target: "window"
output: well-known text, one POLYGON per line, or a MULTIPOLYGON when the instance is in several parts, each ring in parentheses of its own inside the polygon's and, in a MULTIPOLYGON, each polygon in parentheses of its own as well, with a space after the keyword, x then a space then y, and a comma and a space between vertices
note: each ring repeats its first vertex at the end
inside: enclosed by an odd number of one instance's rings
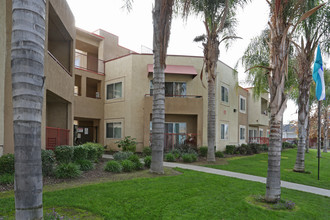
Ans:
POLYGON ((221 124, 221 135, 220 139, 223 140, 227 140, 228 138, 228 124, 221 124))
POLYGON ((260 137, 263 137, 263 129, 260 129, 259 132, 260 137))
POLYGON ((246 98, 241 96, 240 97, 240 112, 245 113, 246 111, 246 98))
POLYGON ((245 136, 246 130, 245 126, 240 126, 240 140, 245 140, 245 136))
POLYGON ((253 130, 255 129, 251 130, 253 129, 249 130, 249 138, 257 137, 257 130, 253 130))
POLYGON ((221 86, 221 101, 224 102, 228 103, 228 99, 229 89, 227 87, 221 86))
MULTIPOLYGON (((165 96, 173 97, 177 96, 181 97, 182 95, 183 97, 186 96, 186 83, 184 82, 165 82, 165 96)), ((150 84, 150 95, 153 95, 154 85, 153 87, 153 82, 151 79, 150 84)))
POLYGON ((121 137, 122 123, 120 122, 115 122, 111 123, 106 123, 106 137, 109 138, 120 139, 121 137))
POLYGON ((116 83, 107 85, 107 99, 112 99, 121 98, 122 96, 122 82, 118 82, 120 83, 116 83))

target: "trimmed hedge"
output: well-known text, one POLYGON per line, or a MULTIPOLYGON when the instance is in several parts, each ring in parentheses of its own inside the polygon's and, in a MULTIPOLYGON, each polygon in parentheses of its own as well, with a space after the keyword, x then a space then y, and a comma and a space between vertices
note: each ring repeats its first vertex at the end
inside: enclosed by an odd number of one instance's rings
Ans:
POLYGON ((230 155, 234 154, 236 147, 235 145, 226 145, 226 148, 225 153, 228 154, 232 154, 230 155))
POLYGON ((208 148, 207 146, 203 146, 199 148, 199 155, 202 157, 206 157, 207 156, 208 148))
POLYGON ((0 175, 3 174, 14 174, 15 170, 14 169, 14 163, 15 165, 14 159, 14 155, 12 154, 6 154, 0 157, 0 175))
POLYGON ((73 152, 74 150, 72 146, 68 146, 65 145, 61 146, 57 146, 54 151, 57 163, 70 163, 72 160, 73 156, 73 152))
POLYGON ((219 151, 216 151, 215 153, 215 157, 221 158, 225 157, 224 156, 223 152, 219 151))
POLYGON ((86 147, 82 145, 78 145, 80 146, 74 146, 73 149, 73 161, 84 160, 86 160, 88 155, 89 149, 86 147))

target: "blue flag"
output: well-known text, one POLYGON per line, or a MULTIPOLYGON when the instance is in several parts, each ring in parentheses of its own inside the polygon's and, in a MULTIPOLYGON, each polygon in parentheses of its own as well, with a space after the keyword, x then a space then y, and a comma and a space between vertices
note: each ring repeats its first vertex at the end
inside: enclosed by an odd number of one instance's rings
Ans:
POLYGON ((313 73, 313 80, 315 81, 316 85, 316 96, 317 100, 324 100, 325 98, 325 89, 324 72, 322 62, 322 58, 321 53, 320 46, 318 45, 316 57, 314 64, 313 73))

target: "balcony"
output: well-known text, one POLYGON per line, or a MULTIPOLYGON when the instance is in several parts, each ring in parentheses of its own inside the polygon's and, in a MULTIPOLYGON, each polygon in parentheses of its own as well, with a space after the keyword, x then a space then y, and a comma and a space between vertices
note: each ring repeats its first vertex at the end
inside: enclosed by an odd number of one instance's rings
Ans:
POLYGON ((75 68, 78 69, 94 73, 102 75, 104 75, 105 71, 105 65, 103 60, 97 58, 97 56, 90 55, 89 56, 87 52, 80 51, 76 51, 75 54, 75 68))
MULTIPOLYGON (((165 133, 164 144, 164 152, 169 152, 183 145, 189 146, 189 147, 197 149, 197 134, 193 133, 165 133)), ((152 133, 150 133, 150 144, 152 141, 152 133)))
POLYGON ((249 143, 264 144, 269 145, 269 138, 265 137, 250 137, 249 139, 249 143))

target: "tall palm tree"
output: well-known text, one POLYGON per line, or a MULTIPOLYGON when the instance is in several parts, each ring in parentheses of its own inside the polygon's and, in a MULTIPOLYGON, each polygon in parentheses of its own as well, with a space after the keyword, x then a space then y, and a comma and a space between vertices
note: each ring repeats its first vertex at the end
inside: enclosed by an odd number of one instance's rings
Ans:
MULTIPOLYGON (((314 58, 315 51, 320 42, 324 47, 323 51, 328 52, 330 51, 329 47, 330 43, 329 35, 330 33, 330 6, 324 7, 316 12, 307 19, 302 22, 299 29, 302 35, 300 43, 294 43, 297 50, 297 63, 298 68, 297 72, 299 89, 298 104, 298 147, 296 161, 294 167, 294 171, 299 172, 305 172, 305 155, 308 119, 309 107, 309 99, 310 95, 309 93, 312 80, 312 73, 311 68, 314 58)), ((307 11, 319 5, 323 1, 311 0, 304 1, 304 10, 307 11)))
POLYGON ((268 1, 270 8, 270 19, 269 23, 270 33, 270 39, 269 43, 270 53, 270 72, 268 75, 268 80, 270 96, 270 134, 268 158, 268 166, 266 186, 266 194, 265 199, 269 202, 275 202, 279 200, 281 195, 280 172, 281 148, 281 122, 288 98, 284 91, 285 80, 288 73, 288 67, 290 43, 299 23, 308 17, 322 6, 319 6, 307 12, 301 16, 300 15, 303 11, 303 0, 273 0, 272 2, 268 1), (299 20, 295 22, 295 21, 299 16, 299 20))
POLYGON ((22 0, 12 0, 12 45, 11 53, 13 112, 15 156, 15 199, 16 219, 43 219, 42 192, 41 144, 41 118, 44 91, 43 87, 44 75, 44 60, 45 24, 46 0, 32 0, 28 1, 22 0))
POLYGON ((203 15, 206 34, 195 38, 195 41, 203 41, 205 70, 207 76, 208 88, 208 111, 207 128, 208 148, 207 161, 215 161, 215 151, 214 153, 216 124, 215 109, 216 105, 215 98, 216 74, 217 64, 220 53, 219 46, 221 42, 236 38, 234 31, 234 27, 236 22, 235 15, 235 11, 238 5, 243 5, 249 0, 187 0, 184 5, 184 14, 188 15, 190 9, 195 13, 203 15))
POLYGON ((155 0, 153 11, 153 45, 154 63, 153 84, 154 88, 153 93, 152 125, 152 160, 150 170, 151 172, 160 173, 164 173, 163 168, 164 133, 165 131, 165 76, 164 72, 166 65, 166 61, 167 51, 170 35, 170 31, 172 19, 173 8, 174 0, 155 0))

